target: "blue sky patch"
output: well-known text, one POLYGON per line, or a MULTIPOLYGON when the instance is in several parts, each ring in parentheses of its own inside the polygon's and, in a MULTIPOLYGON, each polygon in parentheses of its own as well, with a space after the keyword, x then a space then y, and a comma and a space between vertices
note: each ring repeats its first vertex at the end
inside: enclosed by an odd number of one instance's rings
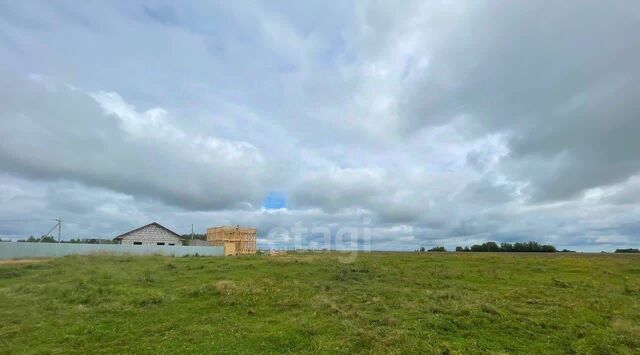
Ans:
POLYGON ((271 191, 266 197, 263 203, 263 207, 267 209, 276 209, 285 208, 286 206, 286 198, 283 193, 278 192, 274 191, 271 191))

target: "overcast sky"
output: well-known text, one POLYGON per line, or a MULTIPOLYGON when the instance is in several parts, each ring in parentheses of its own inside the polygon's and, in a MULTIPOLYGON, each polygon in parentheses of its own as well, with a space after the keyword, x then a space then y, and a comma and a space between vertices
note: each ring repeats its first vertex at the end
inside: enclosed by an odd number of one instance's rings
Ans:
POLYGON ((62 217, 64 237, 111 237, 155 220, 181 234, 223 224, 258 226, 261 247, 282 246, 290 242, 282 233, 268 233, 275 227, 310 226, 370 226, 373 249, 412 250, 419 247, 468 245, 485 241, 537 241, 591 252, 640 245, 640 5, 638 1, 456 1, 339 1, 192 2, 160 1, 0 1, 0 238, 41 235, 62 217))

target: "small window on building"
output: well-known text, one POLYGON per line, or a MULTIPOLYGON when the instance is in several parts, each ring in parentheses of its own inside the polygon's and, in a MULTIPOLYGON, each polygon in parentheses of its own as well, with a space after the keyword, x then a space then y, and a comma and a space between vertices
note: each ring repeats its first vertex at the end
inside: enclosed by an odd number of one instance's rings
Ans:
POLYGON ((175 244, 173 243, 169 243, 169 246, 175 246, 175 244))
POLYGON ((142 245, 142 242, 135 242, 132 244, 137 245, 142 245))
POLYGON ((165 243, 163 242, 158 242, 157 245, 165 245, 165 243))

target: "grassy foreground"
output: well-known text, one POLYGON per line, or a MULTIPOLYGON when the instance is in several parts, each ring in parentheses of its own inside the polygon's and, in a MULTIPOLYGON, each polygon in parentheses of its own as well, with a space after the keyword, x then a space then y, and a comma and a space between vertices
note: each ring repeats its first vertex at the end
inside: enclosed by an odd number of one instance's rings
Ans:
POLYGON ((178 352, 273 353, 479 353, 640 353, 640 257, 632 255, 581 255, 394 253, 359 254, 354 263, 342 264, 337 254, 273 256, 186 258, 90 256, 66 257, 38 263, 0 265, 0 353, 174 353, 178 352))

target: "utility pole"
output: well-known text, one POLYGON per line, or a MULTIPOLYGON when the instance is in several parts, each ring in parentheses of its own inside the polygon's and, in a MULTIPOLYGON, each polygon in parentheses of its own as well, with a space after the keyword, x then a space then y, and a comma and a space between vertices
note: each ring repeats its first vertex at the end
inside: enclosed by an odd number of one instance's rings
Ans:
POLYGON ((193 241, 194 237, 194 233, 193 224, 191 224, 191 238, 193 241))
POLYGON ((56 221, 58 222, 58 243, 62 242, 61 241, 61 227, 62 221, 59 217, 56 221))
POLYGON ((57 223, 46 233, 42 236, 38 242, 41 242, 45 237, 49 236, 50 233, 56 229, 57 226, 58 230, 58 243, 60 243, 61 239, 61 227, 62 221, 59 217, 58 219, 54 219, 57 223))

